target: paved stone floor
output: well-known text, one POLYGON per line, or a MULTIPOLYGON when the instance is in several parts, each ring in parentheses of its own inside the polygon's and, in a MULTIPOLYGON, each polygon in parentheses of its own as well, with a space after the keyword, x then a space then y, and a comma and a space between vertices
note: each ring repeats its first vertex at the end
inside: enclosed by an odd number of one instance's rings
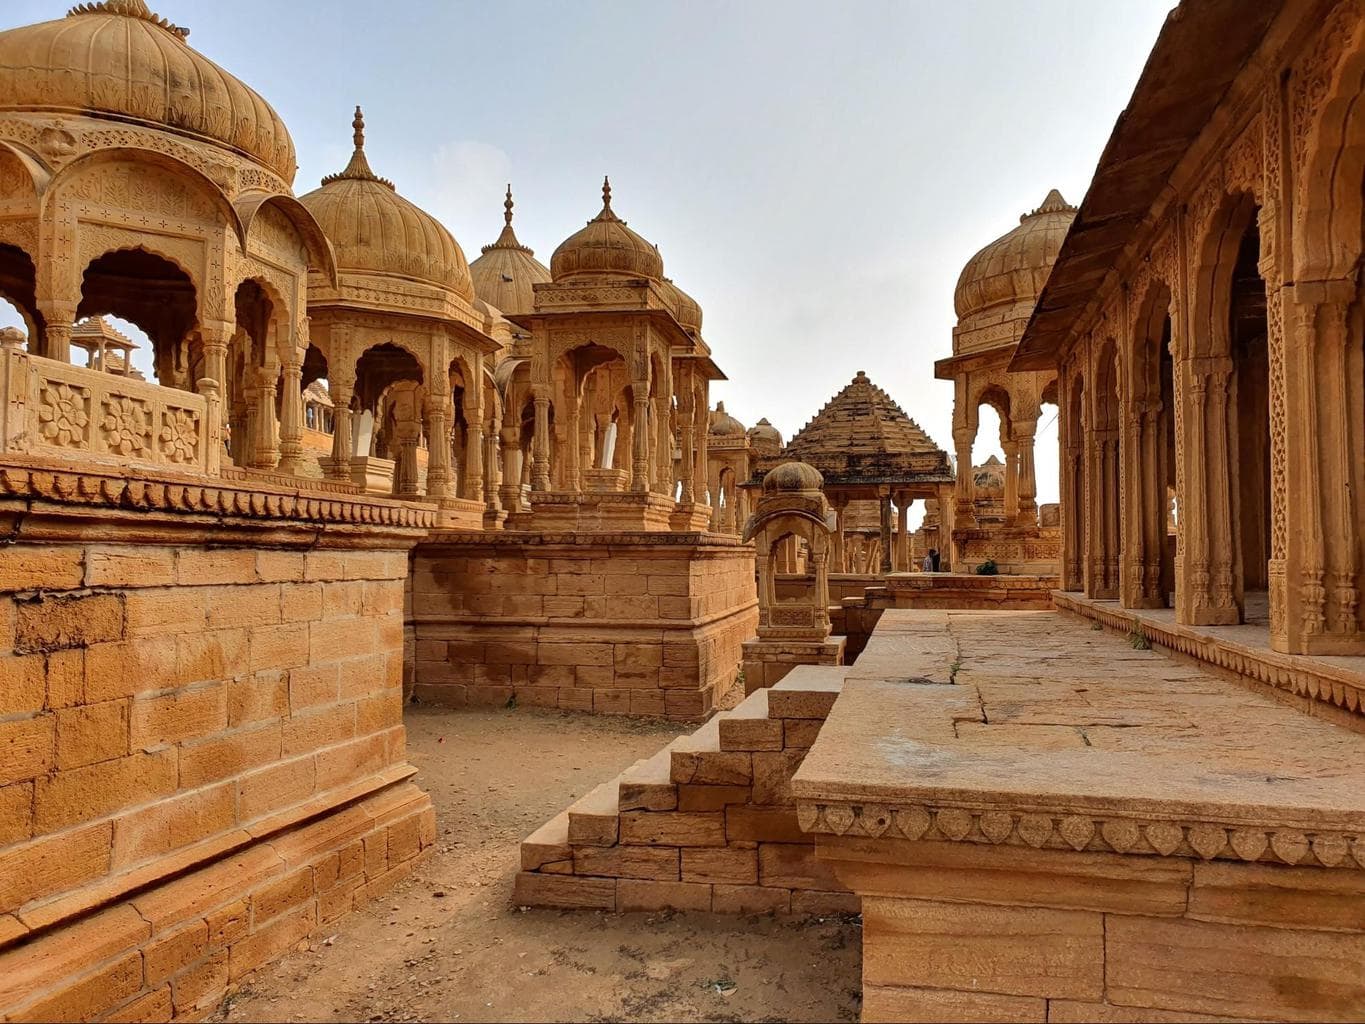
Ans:
POLYGON ((1348 831, 1365 821, 1365 735, 1285 704, 1267 688, 1226 678, 1213 670, 1159 649, 1145 649, 1115 631, 1095 629, 1084 618, 1057 612, 892 612, 885 614, 866 656, 856 667, 800 776, 847 780, 841 788, 873 800, 926 797, 948 789, 1003 801, 1035 799, 1067 806, 1161 808, 1182 813, 1200 808, 1245 820, 1305 828, 1328 824, 1348 831), (924 650, 937 650, 940 661, 952 658, 951 686, 907 684, 872 666, 908 664, 924 650))

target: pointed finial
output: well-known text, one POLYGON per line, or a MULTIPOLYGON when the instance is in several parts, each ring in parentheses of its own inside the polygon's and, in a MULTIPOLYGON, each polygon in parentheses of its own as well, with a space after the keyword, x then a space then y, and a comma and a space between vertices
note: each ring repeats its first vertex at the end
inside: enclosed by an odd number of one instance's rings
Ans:
POLYGON ((611 188, 608 176, 604 175, 604 181, 602 190, 604 209, 610 209, 611 205, 611 188))
POLYGON ((354 151, 345 169, 341 172, 325 176, 322 180, 323 185, 340 180, 353 180, 374 181, 394 190, 394 184, 387 179, 377 176, 369 166, 364 150, 364 117, 361 107, 357 105, 352 123, 354 151))
POLYGON ((504 216, 505 224, 499 236, 493 244, 482 246, 481 253, 487 253, 495 249, 515 249, 533 256, 533 250, 521 244, 516 237, 512 225, 514 201, 512 195, 510 183, 507 184, 504 204, 504 216))

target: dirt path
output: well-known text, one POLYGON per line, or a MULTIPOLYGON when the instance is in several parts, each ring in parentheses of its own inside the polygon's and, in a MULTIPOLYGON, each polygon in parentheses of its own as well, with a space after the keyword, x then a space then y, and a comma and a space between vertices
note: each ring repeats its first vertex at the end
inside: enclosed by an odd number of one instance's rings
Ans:
POLYGON ((857 922, 836 918, 803 922, 694 913, 616 914, 517 909, 509 904, 520 840, 587 790, 658 749, 681 730, 676 724, 527 710, 446 712, 409 709, 409 755, 437 806, 439 838, 435 855, 407 882, 364 910, 347 916, 312 944, 253 974, 214 1019, 221 1021, 337 1021, 694 1020, 698 1021, 857 1020, 859 1005, 860 933, 857 922))

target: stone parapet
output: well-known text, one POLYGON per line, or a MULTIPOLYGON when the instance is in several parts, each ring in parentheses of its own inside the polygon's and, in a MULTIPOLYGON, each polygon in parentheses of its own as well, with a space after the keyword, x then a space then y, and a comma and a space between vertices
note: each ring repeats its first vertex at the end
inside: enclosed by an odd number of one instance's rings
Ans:
POLYGON ((705 533, 466 533, 436 531, 414 551, 411 617, 415 647, 414 692, 420 700, 450 706, 514 703, 600 712, 699 718, 710 711, 716 694, 733 682, 741 661, 741 643, 753 635, 757 617, 752 548, 731 537, 705 533))

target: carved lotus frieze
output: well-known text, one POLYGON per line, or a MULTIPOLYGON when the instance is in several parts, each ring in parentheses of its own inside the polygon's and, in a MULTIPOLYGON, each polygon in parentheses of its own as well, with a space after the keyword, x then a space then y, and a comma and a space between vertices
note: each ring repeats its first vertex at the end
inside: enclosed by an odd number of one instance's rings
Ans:
POLYGON ((162 426, 158 438, 161 454, 170 462, 179 464, 194 463, 197 458, 199 426, 198 418, 193 412, 183 409, 168 409, 163 415, 162 426))
POLYGON ((103 403, 103 416, 100 423, 101 436, 108 451, 124 456, 134 456, 144 453, 150 440, 150 419, 145 403, 128 397, 120 396, 108 396, 103 403))
POLYGON ((88 404, 88 393, 83 389, 49 381, 44 383, 40 397, 40 407, 38 411, 39 433, 45 442, 54 446, 78 448, 83 447, 88 438, 87 428, 89 423, 88 404))

